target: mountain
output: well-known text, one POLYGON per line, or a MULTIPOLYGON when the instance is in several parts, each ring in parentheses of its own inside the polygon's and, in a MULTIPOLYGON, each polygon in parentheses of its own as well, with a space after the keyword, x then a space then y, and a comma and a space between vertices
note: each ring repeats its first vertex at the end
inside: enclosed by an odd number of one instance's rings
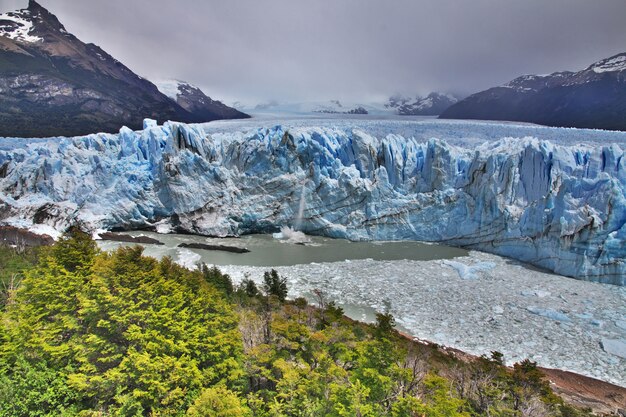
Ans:
POLYGON ((392 112, 381 103, 347 102, 334 99, 332 100, 304 102, 281 102, 274 100, 256 104, 238 106, 243 110, 250 113, 262 114, 285 115, 321 115, 325 114, 334 115, 364 115, 368 114, 379 115, 388 114, 392 112))
POLYGON ((548 75, 526 75, 515 79, 507 84, 474 94, 454 105, 441 114, 440 118, 523 121, 552 126, 605 129, 612 130, 626 130, 626 53, 622 53, 593 64, 580 72, 558 72, 548 75))
POLYGON ((118 133, 48 140, 25 147, 18 141, 9 141, 9 147, 0 147, 0 223, 21 227, 34 224, 40 230, 53 227, 61 231, 76 222, 94 230, 157 227, 184 233, 219 236, 274 232, 298 218, 303 231, 312 234, 354 240, 414 240, 438 242, 492 252, 547 268, 563 275, 626 286, 626 159, 620 145, 626 133, 579 131, 556 128, 511 127, 464 123, 429 122, 421 134, 394 120, 345 121, 312 119, 309 126, 300 121, 286 126, 243 128, 236 126, 210 128, 170 122, 138 132, 125 128, 118 133), (476 142, 476 132, 486 131, 495 139, 476 142), (581 143, 580 138, 597 137, 597 142, 581 143))
POLYGON ((410 98, 398 95, 391 97, 386 105, 386 108, 395 109, 398 115, 410 115, 433 116, 439 115, 448 108, 459 101, 459 99, 452 95, 433 92, 425 97, 418 96, 414 98, 410 98))
POLYGON ((123 124, 137 130, 141 128, 144 117, 165 120, 175 120, 187 122, 200 122, 223 118, 218 115, 224 110, 218 105, 214 113, 209 113, 204 109, 197 113, 186 109, 159 91, 155 85, 139 76, 96 45, 84 43, 68 32, 55 16, 35 1, 30 0, 28 9, 0 14, 0 136, 69 136, 89 133, 97 131, 116 132, 123 124))
POLYGON ((160 92, 164 94, 173 100, 184 109, 193 114, 208 120, 221 119, 230 119, 249 118, 250 116, 209 97, 199 88, 189 83, 178 80, 160 81, 155 83, 160 92))

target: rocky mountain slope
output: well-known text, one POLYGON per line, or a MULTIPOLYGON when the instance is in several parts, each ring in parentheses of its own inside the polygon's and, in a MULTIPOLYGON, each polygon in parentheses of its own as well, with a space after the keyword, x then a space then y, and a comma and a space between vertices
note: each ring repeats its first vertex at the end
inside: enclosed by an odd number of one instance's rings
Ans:
POLYGON ((524 75, 504 85, 474 94, 454 105, 441 114, 440 118, 499 120, 521 121, 553 126, 593 128, 615 130, 626 130, 626 52, 597 62, 578 72, 558 72, 548 75, 524 75))
POLYGON ((36 2, 30 0, 28 8, 0 15, 0 136, 48 136, 84 134, 98 131, 115 132, 123 125, 136 129, 141 128, 143 118, 147 116, 163 120, 173 120, 189 122, 201 122, 220 118, 241 117, 238 113, 225 114, 223 106, 217 106, 214 114, 207 111, 211 104, 197 112, 186 109, 160 92, 155 85, 139 76, 96 45, 84 43, 68 32, 55 16, 36 2))
POLYGON ((453 95, 434 92, 424 97, 419 96, 412 98, 401 96, 395 96, 391 97, 386 105, 386 108, 395 109, 398 115, 403 115, 438 116, 448 108, 459 101, 459 99, 453 95))
POLYGON ((224 104, 220 101, 214 100, 209 97, 199 88, 189 83, 178 80, 167 80, 163 81, 155 82, 158 89, 164 94, 173 100, 184 109, 193 114, 208 120, 221 119, 230 119, 249 118, 248 115, 224 104))

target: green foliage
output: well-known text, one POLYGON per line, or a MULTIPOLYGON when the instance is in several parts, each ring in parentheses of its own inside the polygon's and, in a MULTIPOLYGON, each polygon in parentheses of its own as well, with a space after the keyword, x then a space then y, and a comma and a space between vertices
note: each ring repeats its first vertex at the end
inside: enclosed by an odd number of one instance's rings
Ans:
POLYGON ((284 302, 287 296, 288 292, 286 278, 279 276, 278 272, 274 268, 270 271, 265 271, 263 279, 263 290, 266 296, 275 296, 280 302, 284 302))
POLYGON ((526 359, 518 363, 515 363, 513 367, 513 374, 509 381, 509 392, 514 401, 514 409, 517 410, 523 407, 527 397, 529 397, 529 393, 537 393, 544 403, 552 405, 557 405, 562 401, 552 391, 548 382, 544 377, 543 373, 537 368, 537 363, 526 359))
POLYGON ((22 250, 15 248, 0 245, 0 310, 4 309, 5 306, 14 295, 22 280, 24 271, 31 268, 37 263, 39 252, 38 248, 29 248, 27 247, 22 250))
POLYGON ((332 302, 327 303, 326 307, 324 310, 324 315, 326 322, 326 324, 330 324, 339 321, 344 315, 344 311, 342 307, 337 306, 335 302, 331 301, 332 302))
POLYGON ((37 263, 39 251, 39 248, 24 248, 24 250, 20 250, 12 247, 0 245, 0 282, 7 282, 14 274, 22 275, 25 270, 31 268, 37 263))
POLYGON ((55 370, 44 361, 38 361, 31 364, 22 355, 15 359, 9 372, 0 372, 0 416, 54 416, 73 415, 77 410, 77 404, 81 399, 81 395, 69 386, 63 373, 55 370))
POLYGON ((376 332, 379 337, 384 337, 388 336, 394 332, 395 320, 391 313, 376 313, 376 332))
POLYGON ((96 253, 98 252, 96 244, 87 233, 74 226, 69 229, 52 248, 51 255, 59 265, 70 272, 88 272, 93 263, 96 253))
POLYGON ((19 381, 15 366, 21 354, 32 364, 49 363, 56 378, 63 380, 69 390, 82 398, 80 406, 86 409, 103 409, 118 415, 143 415, 158 412, 164 415, 176 415, 188 407, 202 389, 220 382, 236 387, 242 377, 241 362, 242 348, 237 329, 237 318, 223 296, 207 282, 201 272, 193 272, 176 265, 168 258, 158 261, 142 256, 142 247, 122 248, 111 254, 98 254, 93 245, 79 233, 64 239, 43 258, 37 267, 27 273, 14 303, 7 308, 2 335, 6 339, 1 358, 5 366, 4 378, 19 381), (75 255, 84 248, 90 255, 75 255))
POLYGON ((216 386, 218 387, 205 389, 188 410, 186 415, 189 417, 245 417, 251 415, 251 411, 242 402, 241 398, 234 392, 222 386, 216 386))
POLYGON ((209 268, 206 264, 202 263, 200 266, 200 270, 202 274, 204 279, 210 284, 228 296, 232 295, 234 291, 232 280, 228 274, 224 274, 215 266, 209 268))
POLYGON ((456 417, 533 415, 571 417, 587 416, 585 412, 565 405, 554 395, 534 362, 522 361, 511 370, 502 366, 503 356, 496 352, 466 364, 432 346, 423 346, 401 338, 395 331, 392 314, 378 314, 375 326, 354 322, 343 316, 343 310, 317 292, 319 308, 313 308, 302 297, 286 303, 287 281, 274 270, 265 273, 262 296, 252 280, 245 280, 234 293, 229 276, 205 265, 193 272, 176 265, 169 257, 160 261, 142 256, 142 247, 122 248, 112 253, 100 253, 87 235, 73 229, 55 246, 41 254, 38 264, 25 272, 21 287, 13 291, 0 320, 0 417, 27 416, 245 416, 333 416, 456 417), (229 301, 237 302, 236 313, 229 301))
POLYGON ((242 281, 240 287, 247 297, 254 297, 258 295, 259 291, 257 287, 255 282, 252 280, 247 278, 242 281))

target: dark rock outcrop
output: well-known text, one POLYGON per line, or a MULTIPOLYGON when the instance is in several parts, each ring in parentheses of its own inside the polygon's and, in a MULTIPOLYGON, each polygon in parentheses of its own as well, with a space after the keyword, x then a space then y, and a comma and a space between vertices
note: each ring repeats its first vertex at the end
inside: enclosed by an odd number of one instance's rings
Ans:
POLYGON ((198 249, 216 251, 222 251, 241 254, 251 252, 246 248, 242 248, 233 246, 221 245, 215 245, 199 243, 182 243, 177 246, 183 248, 198 249))
POLYGON ((164 245, 163 243, 155 239, 145 236, 138 236, 136 237, 119 233, 109 232, 101 233, 99 235, 102 240, 107 240, 111 241, 124 242, 138 244, 145 244, 164 245))

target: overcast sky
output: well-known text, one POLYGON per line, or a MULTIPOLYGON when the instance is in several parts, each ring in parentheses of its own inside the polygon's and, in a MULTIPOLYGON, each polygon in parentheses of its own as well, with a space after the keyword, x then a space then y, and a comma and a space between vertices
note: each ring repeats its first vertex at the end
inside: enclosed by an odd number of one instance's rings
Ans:
MULTIPOLYGON (((252 103, 275 99, 283 101, 313 101, 329 99, 356 101, 380 100, 394 93, 423 94, 433 91, 470 93, 503 83, 522 74, 582 69, 596 60, 626 51, 626 0, 188 0, 39 0, 58 17, 68 30, 84 41, 97 44, 139 74, 149 79, 176 78, 191 82, 203 88, 208 95, 229 102, 237 100, 252 103)), ((1 11, 26 7, 27 0, 0 0, 1 11)))

